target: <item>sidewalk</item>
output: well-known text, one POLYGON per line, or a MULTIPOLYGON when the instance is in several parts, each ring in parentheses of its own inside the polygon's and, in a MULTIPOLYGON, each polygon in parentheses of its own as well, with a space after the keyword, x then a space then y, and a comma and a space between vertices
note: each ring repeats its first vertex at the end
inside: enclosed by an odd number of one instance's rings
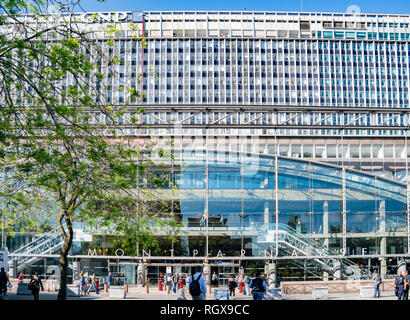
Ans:
MULTIPOLYGON (((125 299, 117 298, 110 298, 107 292, 101 292, 98 295, 93 292, 86 296, 76 297, 67 297, 67 300, 170 300, 168 301, 176 300, 179 296, 179 292, 176 294, 172 292, 168 294, 164 291, 160 291, 156 288, 150 286, 150 294, 146 293, 144 288, 136 287, 132 287, 129 291, 125 299)), ((329 294, 329 300, 320 300, 320 301, 341 300, 397 300, 397 297, 395 296, 393 291, 385 291, 379 299, 369 298, 360 298, 359 293, 329 294)), ((276 298, 276 300, 314 300, 311 294, 296 294, 294 295, 284 295, 280 298, 276 298)), ((18 295, 14 292, 10 292, 4 300, 33 300, 33 296, 29 295, 18 295)), ((57 292, 40 292, 40 300, 57 300, 57 292)), ((243 301, 252 300, 252 296, 246 296, 237 292, 235 298, 231 299, 235 301, 243 301)), ((207 294, 207 300, 214 300, 213 292, 212 294, 207 294)), ((191 300, 190 294, 186 294, 187 299, 191 300)))

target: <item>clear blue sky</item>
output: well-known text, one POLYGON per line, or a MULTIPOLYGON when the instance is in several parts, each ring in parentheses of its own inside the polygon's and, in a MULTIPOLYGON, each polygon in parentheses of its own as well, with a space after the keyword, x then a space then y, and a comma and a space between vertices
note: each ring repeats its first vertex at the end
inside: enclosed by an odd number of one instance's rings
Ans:
MULTIPOLYGON (((106 2, 100 2, 97 0, 81 0, 80 3, 86 11, 118 11, 181 10, 234 10, 277 11, 300 11, 301 7, 301 0, 217 0, 195 1, 171 0, 147 0, 143 1, 137 0, 106 0, 106 2)), ((397 13, 410 14, 410 0, 311 0, 303 0, 303 11, 312 12, 318 11, 329 12, 346 12, 347 7, 351 5, 356 5, 360 7, 362 13, 397 13)))

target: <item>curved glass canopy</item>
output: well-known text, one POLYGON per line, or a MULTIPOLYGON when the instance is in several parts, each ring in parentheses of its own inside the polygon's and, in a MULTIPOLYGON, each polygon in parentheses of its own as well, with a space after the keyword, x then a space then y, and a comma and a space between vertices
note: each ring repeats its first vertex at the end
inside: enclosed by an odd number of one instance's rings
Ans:
POLYGON ((407 251, 406 202, 406 185, 360 172, 326 164, 278 156, 277 163, 274 156, 225 152, 213 152, 182 150, 176 156, 177 171, 174 179, 179 188, 179 217, 183 222, 191 237, 202 237, 205 226, 200 218, 209 213, 208 230, 212 237, 229 237, 231 242, 225 248, 236 247, 235 251, 246 249, 249 255, 254 255, 265 247, 255 240, 257 236, 273 228, 273 224, 277 223, 289 226, 297 232, 318 240, 330 247, 341 248, 343 236, 347 238, 347 254, 354 254, 366 247, 367 253, 398 253, 407 251), (343 208, 346 213, 346 229, 343 233, 343 208), (277 193, 277 211, 275 206, 277 193), (386 239, 395 243, 386 243, 386 239), (275 212, 279 215, 276 221, 275 212))

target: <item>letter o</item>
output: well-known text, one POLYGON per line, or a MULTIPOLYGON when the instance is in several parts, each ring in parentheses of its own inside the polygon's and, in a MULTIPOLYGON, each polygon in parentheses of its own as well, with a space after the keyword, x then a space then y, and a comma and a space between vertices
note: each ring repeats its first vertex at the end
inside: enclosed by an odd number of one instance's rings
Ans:
POLYGON ((116 256, 124 256, 125 253, 123 249, 120 248, 116 250, 115 253, 116 256), (118 253, 121 252, 121 254, 118 253))

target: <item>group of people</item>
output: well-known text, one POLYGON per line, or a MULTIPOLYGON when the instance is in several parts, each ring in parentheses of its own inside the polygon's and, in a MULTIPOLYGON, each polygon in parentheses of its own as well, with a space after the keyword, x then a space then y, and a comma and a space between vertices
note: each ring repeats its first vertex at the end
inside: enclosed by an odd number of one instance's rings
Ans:
POLYGON ((235 297, 235 290, 238 286, 242 286, 243 290, 243 294, 248 296, 252 294, 254 300, 262 300, 264 292, 266 291, 267 285, 266 279, 263 273, 257 273, 255 278, 251 280, 249 276, 242 274, 236 277, 231 277, 228 281, 229 295, 235 297))
MULTIPOLYGON (((228 281, 228 288, 231 296, 235 297, 235 290, 239 283, 243 283, 244 294, 248 295, 252 294, 254 300, 262 300, 267 288, 267 284, 266 279, 263 273, 256 273, 256 277, 251 280, 251 278, 245 275, 240 275, 236 277, 231 277, 228 281)), ((197 267, 196 273, 192 274, 188 279, 188 288, 193 300, 206 300, 207 288, 205 276, 202 271, 202 267, 197 267)), ((210 279, 214 282, 217 277, 215 272, 210 279)))
POLYGON ((398 270, 397 275, 394 277, 393 282, 395 289, 395 294, 398 298, 398 300, 408 300, 410 281, 410 275, 409 275, 407 270, 404 271, 398 270))
MULTIPOLYGON (((205 214, 201 215, 199 223, 200 228, 202 228, 206 226, 207 219, 205 214)), ((225 218, 220 214, 218 214, 216 218, 218 219, 221 225, 226 225, 227 219, 225 218)), ((213 218, 213 216, 211 213, 210 218, 213 218)))
MULTIPOLYGON (((83 273, 80 273, 80 278, 78 281, 78 294, 79 296, 84 295, 89 295, 90 291, 94 290, 96 294, 99 294, 99 281, 97 277, 95 272, 93 272, 91 276, 88 280, 88 289, 86 290, 87 281, 83 273)), ((107 278, 107 283, 108 287, 110 287, 112 278, 112 276, 111 272, 109 272, 107 278)))
MULTIPOLYGON (((39 295, 40 289, 44 292, 44 288, 42 283, 41 278, 37 272, 36 272, 29 281, 28 288, 32 293, 34 300, 39 300, 39 295)), ((0 271, 0 296, 7 295, 7 289, 11 287, 11 283, 8 275, 4 268, 2 267, 0 271)), ((21 272, 18 278, 18 283, 24 282, 24 278, 22 273, 21 272)))

